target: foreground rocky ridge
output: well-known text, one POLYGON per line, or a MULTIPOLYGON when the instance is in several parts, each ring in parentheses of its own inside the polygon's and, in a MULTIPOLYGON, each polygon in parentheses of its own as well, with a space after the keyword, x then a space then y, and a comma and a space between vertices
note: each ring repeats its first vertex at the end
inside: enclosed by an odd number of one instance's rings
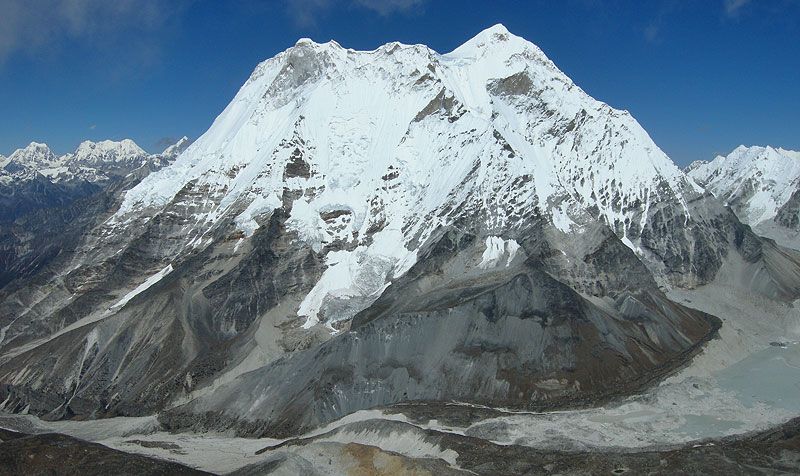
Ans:
POLYGON ((154 417, 118 418, 84 421, 42 421, 28 415, 0 415, 0 426, 29 433, 62 432, 119 450, 170 460, 220 475, 243 468, 243 474, 345 474, 373 469, 379 474, 420 474, 455 474, 467 470, 483 474, 528 470, 536 474, 557 467, 576 472, 597 467, 631 472, 691 470, 700 472, 716 470, 734 474, 754 470, 792 472, 792 450, 774 438, 757 447, 742 445, 744 450, 730 447, 729 442, 749 442, 750 436, 741 433, 776 426, 800 412, 795 396, 800 358, 800 343, 787 343, 785 348, 770 343, 797 340, 800 330, 795 307, 729 287, 708 286, 669 294, 673 299, 721 315, 725 320, 719 336, 676 375, 638 395, 599 407, 553 412, 521 412, 455 402, 419 402, 357 412, 327 426, 288 440, 234 438, 228 433, 166 433, 154 417), (689 424, 701 416, 707 420, 696 434, 689 424))
POLYGON ((760 237, 669 160, 630 115, 588 97, 533 45, 496 25, 445 56, 420 45, 389 44, 368 53, 305 40, 259 66, 209 131, 168 167, 147 176, 76 239, 74 247, 22 285, 0 289, 0 400, 7 411, 34 413, 50 419, 162 414, 162 421, 174 428, 231 429, 245 435, 291 436, 361 409, 410 401, 463 400, 478 404, 527 409, 602 402, 638 388, 685 362, 719 327, 716 318, 668 300, 661 288, 714 283, 724 265, 737 286, 785 302, 800 296, 800 256, 760 237))
POLYGON ((380 470, 384 459, 397 458, 395 474, 417 474, 419 466, 427 463, 427 474, 484 474, 489 475, 556 474, 752 474, 757 471, 766 474, 792 473, 800 470, 800 420, 796 419, 776 429, 747 436, 712 442, 702 442, 670 449, 635 452, 563 452, 539 451, 516 445, 498 445, 479 438, 430 430, 424 431, 404 423, 384 421, 368 421, 356 423, 329 433, 306 439, 290 440, 277 446, 264 448, 261 452, 270 455, 264 461, 242 469, 233 474, 288 474, 301 469, 308 474, 334 474, 336 470, 328 472, 324 464, 325 458, 334 457, 340 468, 346 467, 348 459, 355 459, 360 465, 382 474, 380 470), (413 440, 417 447, 434 449, 429 455, 410 458, 370 445, 369 439, 380 441, 390 438, 398 441, 413 440))
POLYGON ((201 476, 208 473, 173 463, 126 453, 64 435, 54 433, 31 435, 0 429, 0 474, 47 474, 70 475, 160 475, 164 474, 201 476))
MULTIPOLYGON (((293 439, 252 451, 249 457, 258 461, 232 471, 218 471, 213 473, 238 475, 285 474, 330 475, 349 474, 404 475, 477 474, 481 475, 634 473, 667 474, 788 474, 800 471, 800 422, 796 419, 774 429, 736 437, 665 448, 635 451, 575 452, 539 450, 514 444, 501 445, 482 439, 456 433, 422 429, 399 421, 370 420, 354 423, 312 437, 293 439)), ((79 474, 91 475, 112 472, 118 474, 211 474, 175 463, 120 451, 64 435, 50 433, 30 435, 0 429, 0 468, 6 471, 37 471, 50 474, 79 474)), ((184 447, 165 441, 139 440, 132 436, 125 439, 126 445, 177 452, 172 456, 179 456, 184 447)))

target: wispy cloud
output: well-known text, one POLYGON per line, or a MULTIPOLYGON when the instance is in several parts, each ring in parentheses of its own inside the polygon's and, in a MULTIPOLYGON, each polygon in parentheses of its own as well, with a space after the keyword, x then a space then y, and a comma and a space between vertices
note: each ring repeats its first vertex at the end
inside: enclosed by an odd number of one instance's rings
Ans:
POLYGON ((748 5, 751 0, 724 0, 724 7, 726 15, 730 17, 735 17, 739 15, 742 9, 748 5))
POLYGON ((425 3, 425 0, 355 0, 356 4, 367 9, 372 10, 382 15, 386 16, 398 12, 407 12, 420 7, 425 3))
POLYGON ((659 38, 660 30, 660 23, 651 23, 644 29, 644 33, 645 39, 649 42, 653 43, 658 42, 659 38))
POLYGON ((14 54, 26 54, 35 56, 58 49, 67 41, 79 41, 90 42, 99 46, 107 44, 124 42, 129 46, 141 44, 151 47, 148 36, 166 25, 176 11, 182 8, 184 0, 162 2, 155 0, 0 0, 0 66, 14 54))
POLYGON ((650 43, 660 43, 664 40, 662 34, 666 24, 670 18, 682 8, 682 4, 675 0, 664 0, 659 3, 654 16, 644 29, 643 34, 646 41, 650 43))
POLYGON ((326 14, 335 7, 354 7, 369 10, 382 16, 388 16, 398 13, 408 13, 423 7, 427 0, 285 0, 288 13, 298 25, 303 27, 312 26, 316 24, 320 16, 326 14))
POLYGON ((95 130, 97 127, 97 125, 95 124, 93 124, 89 126, 89 130, 95 130))

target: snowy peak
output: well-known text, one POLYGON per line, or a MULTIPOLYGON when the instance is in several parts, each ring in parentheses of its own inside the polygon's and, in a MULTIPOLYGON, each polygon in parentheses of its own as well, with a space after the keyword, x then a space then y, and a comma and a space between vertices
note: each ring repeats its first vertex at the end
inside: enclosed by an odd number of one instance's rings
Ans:
POLYGON ((521 37, 512 34, 506 27, 501 24, 497 24, 482 31, 451 52, 450 55, 462 55, 479 50, 494 49, 504 49, 509 50, 523 48, 531 48, 540 51, 534 44, 521 37))
POLYGON ((94 166, 102 164, 129 163, 141 160, 149 155, 133 141, 129 139, 124 139, 120 141, 103 140, 99 142, 85 141, 80 144, 74 153, 69 155, 68 162, 72 164, 78 164, 86 166, 94 166))
POLYGON ((787 203, 800 186, 800 153, 770 146, 748 146, 741 145, 725 156, 717 156, 713 161, 701 164, 688 171, 689 175, 719 198, 733 207, 740 219, 752 226, 756 226, 775 217, 781 207, 787 203))
POLYGON ((512 34, 501 24, 497 24, 482 31, 458 47, 454 52, 459 50, 466 51, 472 49, 481 49, 509 43, 526 43, 533 46, 533 44, 522 38, 512 34))
POLYGON ((490 34, 509 35, 510 33, 508 29, 501 23, 498 23, 484 30, 479 34, 490 34))
POLYGON ((307 39, 261 63, 208 130, 170 166, 152 174, 127 193, 114 218, 107 223, 110 236, 166 207, 194 211, 191 223, 185 223, 183 251, 197 246, 222 217, 231 218, 246 240, 279 207, 289 215, 285 226, 315 251, 346 249, 326 255, 327 272, 298 311, 313 325, 330 292, 373 296, 385 283, 379 280, 363 286, 361 275, 347 275, 352 263, 373 261, 381 276, 400 276, 413 265, 420 247, 437 229, 464 220, 477 221, 482 232, 505 239, 532 216, 543 216, 561 233, 581 233, 582 225, 600 218, 631 248, 637 249, 652 203, 677 204, 686 221, 690 199, 704 192, 663 153, 631 115, 596 100, 580 89, 533 44, 495 25, 446 55, 422 46, 391 43, 370 51, 347 50, 335 43, 318 44, 307 39), (189 189, 201 191, 194 194, 180 193, 189 189))
POLYGON ((51 167, 57 163, 59 159, 50 149, 46 144, 34 142, 31 142, 27 147, 17 150, 9 156, 9 162, 22 167, 36 168, 51 167))
POLYGON ((162 151, 161 155, 171 160, 175 158, 179 155, 191 145, 192 141, 186 136, 181 137, 176 143, 169 146, 162 151))
POLYGON ((54 182, 65 182, 73 180, 81 180, 91 182, 105 182, 113 176, 123 176, 144 166, 154 171, 171 163, 191 142, 188 138, 184 137, 179 141, 166 149, 164 153, 152 155, 147 153, 132 140, 124 139, 119 141, 105 140, 96 142, 87 140, 81 143, 74 152, 59 156, 53 153, 46 144, 34 142, 23 149, 16 150, 9 158, 0 158, 0 167, 4 173, 4 183, 11 183, 21 180, 26 181, 41 175, 54 182))

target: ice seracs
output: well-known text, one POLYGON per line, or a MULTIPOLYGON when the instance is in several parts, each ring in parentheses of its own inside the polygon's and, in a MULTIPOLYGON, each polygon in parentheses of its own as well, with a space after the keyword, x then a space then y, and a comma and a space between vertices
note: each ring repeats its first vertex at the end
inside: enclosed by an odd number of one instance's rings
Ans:
POLYGON ((488 236, 485 240, 485 249, 481 257, 481 261, 478 265, 479 268, 486 269, 501 266, 509 266, 514 259, 520 247, 518 243, 512 239, 504 240, 503 238, 495 236, 488 236))

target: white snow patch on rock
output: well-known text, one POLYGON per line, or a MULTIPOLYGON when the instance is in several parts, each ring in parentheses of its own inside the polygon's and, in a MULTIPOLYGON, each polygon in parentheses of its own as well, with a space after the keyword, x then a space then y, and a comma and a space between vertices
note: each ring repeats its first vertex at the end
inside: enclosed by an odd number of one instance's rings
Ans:
POLYGON ((174 270, 171 263, 157 273, 151 276, 141 284, 118 301, 118 302, 111 306, 112 309, 121 308, 133 298, 146 290, 162 279, 171 272, 174 270))
POLYGON ((329 252, 326 257, 327 268, 318 282, 301 303, 298 310, 298 316, 307 318, 302 327, 308 329, 320 322, 320 313, 326 311, 326 302, 333 299, 358 298, 349 303, 347 311, 325 316, 328 324, 349 318, 356 312, 365 308, 377 299, 389 285, 389 276, 402 274, 414 264, 416 255, 405 248, 401 239, 402 235, 399 230, 384 230, 375 234, 369 247, 362 245, 351 251, 343 250, 329 252))
POLYGON ((482 255, 481 261, 477 267, 484 269, 497 267, 505 259, 504 266, 509 266, 515 257, 520 247, 518 243, 512 239, 504 240, 503 238, 495 236, 488 236, 485 240, 485 249, 482 255))
POLYGON ((259 196, 251 202, 245 210, 235 218, 236 227, 244 232, 247 237, 251 236, 258 229, 259 225, 256 221, 255 217, 273 210, 281 206, 281 200, 276 196, 271 194, 266 196, 259 196))
POLYGON ((563 207, 559 207, 552 210, 553 223, 556 228, 565 233, 569 233, 573 227, 578 225, 570 218, 566 211, 563 207))

